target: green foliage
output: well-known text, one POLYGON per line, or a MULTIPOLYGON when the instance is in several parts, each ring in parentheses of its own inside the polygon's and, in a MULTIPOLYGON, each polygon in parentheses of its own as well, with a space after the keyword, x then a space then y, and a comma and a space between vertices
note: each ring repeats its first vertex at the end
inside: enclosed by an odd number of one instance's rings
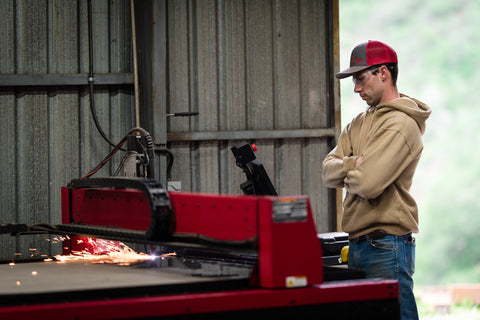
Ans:
MULTIPOLYGON (((424 137, 425 150, 417 171, 412 190, 420 209, 420 233, 417 237, 416 284, 448 284, 462 282, 480 282, 480 251, 478 231, 480 224, 480 123, 480 106, 480 90, 476 88, 480 83, 480 29, 477 25, 480 20, 480 0, 444 1, 389 0, 380 2, 372 0, 340 0, 340 69, 347 67, 351 50, 355 45, 368 40, 379 40, 390 44, 398 52, 400 69, 398 84, 400 92, 421 100, 430 105, 433 111, 431 118, 427 122, 427 131, 424 137)), ((341 85, 342 122, 346 124, 352 117, 366 108, 363 102, 354 94, 352 81, 342 80, 341 85)))

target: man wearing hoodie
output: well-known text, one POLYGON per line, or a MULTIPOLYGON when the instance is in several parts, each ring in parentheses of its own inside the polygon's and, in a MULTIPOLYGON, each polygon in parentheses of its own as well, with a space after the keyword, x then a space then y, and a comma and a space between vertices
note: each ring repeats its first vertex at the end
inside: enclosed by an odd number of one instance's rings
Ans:
POLYGON ((353 119, 343 130, 338 140, 338 144, 326 157, 323 163, 323 180, 328 188, 346 188, 346 194, 343 205, 342 229, 349 234, 349 268, 364 270, 368 278, 394 279, 399 281, 399 285, 402 320, 419 319, 413 291, 413 280, 415 253, 415 240, 411 233, 418 233, 418 209, 415 201, 409 192, 415 171, 423 149, 422 138, 425 128, 425 123, 431 112, 427 105, 415 99, 399 93, 397 88, 398 62, 396 52, 387 44, 377 41, 368 41, 355 47, 351 54, 350 68, 336 74, 337 79, 353 76, 354 90, 367 103, 368 108, 353 119))

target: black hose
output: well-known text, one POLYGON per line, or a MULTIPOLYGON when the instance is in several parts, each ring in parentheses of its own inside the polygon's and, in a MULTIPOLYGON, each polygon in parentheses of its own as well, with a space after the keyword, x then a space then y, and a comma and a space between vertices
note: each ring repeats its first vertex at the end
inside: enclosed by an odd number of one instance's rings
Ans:
POLYGON ((167 181, 170 181, 171 179, 171 172, 174 161, 174 157, 172 152, 170 150, 163 148, 161 149, 155 149, 155 152, 161 154, 165 154, 167 157, 167 181))
MULTIPOLYGON (((97 116, 95 107, 94 96, 94 84, 95 78, 94 80, 93 63, 93 34, 92 11, 92 5, 91 0, 88 0, 88 30, 89 52, 89 72, 88 81, 89 85, 90 107, 92 116, 97 129, 106 142, 110 144, 113 148, 117 145, 111 141, 106 135, 100 125, 97 116)), ((124 148, 120 150, 125 151, 124 148)))

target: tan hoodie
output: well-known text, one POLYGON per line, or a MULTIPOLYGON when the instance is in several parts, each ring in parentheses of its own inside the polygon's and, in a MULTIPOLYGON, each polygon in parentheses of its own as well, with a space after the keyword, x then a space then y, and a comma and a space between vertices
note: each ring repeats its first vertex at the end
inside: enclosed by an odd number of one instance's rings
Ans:
POLYGON ((337 145, 326 157, 323 163, 323 180, 327 187, 334 188, 340 188, 345 187, 346 193, 342 223, 342 230, 348 233, 351 239, 371 232, 381 228, 389 234, 401 236, 411 232, 418 232, 418 209, 415 201, 409 192, 412 182, 414 173, 423 149, 422 136, 425 130, 425 123, 431 112, 431 108, 424 103, 404 95, 398 99, 377 105, 360 114, 345 127, 341 134, 337 145), (356 167, 355 163, 359 156, 363 156, 362 162, 356 167))

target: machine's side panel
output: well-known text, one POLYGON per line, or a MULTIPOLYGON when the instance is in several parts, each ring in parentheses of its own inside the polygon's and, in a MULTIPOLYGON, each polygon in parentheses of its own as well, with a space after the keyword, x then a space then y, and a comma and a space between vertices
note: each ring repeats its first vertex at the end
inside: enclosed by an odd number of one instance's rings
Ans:
POLYGON ((323 272, 322 251, 320 243, 317 238, 309 201, 304 197, 281 197, 279 198, 267 198, 259 200, 259 272, 260 286, 267 288, 303 287, 323 283, 323 272))

